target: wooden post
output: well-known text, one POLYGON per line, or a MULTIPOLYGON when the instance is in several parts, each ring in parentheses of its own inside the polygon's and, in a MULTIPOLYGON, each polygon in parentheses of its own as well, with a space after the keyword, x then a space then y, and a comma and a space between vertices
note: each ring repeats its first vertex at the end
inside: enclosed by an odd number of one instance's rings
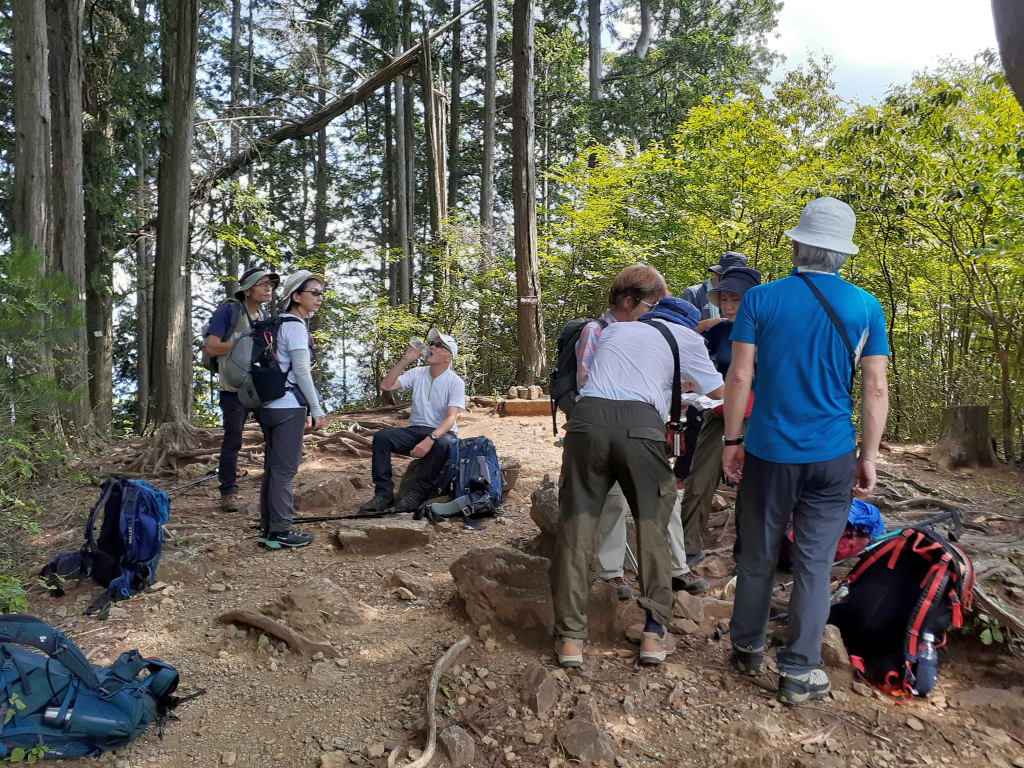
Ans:
POLYGON ((995 467, 996 459, 989 432, 989 407, 985 405, 964 405, 944 408, 939 440, 931 453, 931 459, 944 469, 959 467, 995 467))

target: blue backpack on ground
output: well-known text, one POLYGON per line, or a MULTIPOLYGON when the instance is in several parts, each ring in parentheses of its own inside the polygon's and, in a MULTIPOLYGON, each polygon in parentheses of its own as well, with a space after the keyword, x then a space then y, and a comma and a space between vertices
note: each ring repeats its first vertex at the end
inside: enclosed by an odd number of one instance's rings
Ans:
POLYGON ((161 724, 168 711, 184 700, 172 695, 180 679, 175 668, 155 658, 143 658, 137 650, 124 653, 107 668, 93 667, 73 642, 50 626, 30 615, 0 615, 0 721, 3 725, 0 737, 0 758, 24 759, 42 752, 45 758, 73 758, 99 755, 103 752, 120 749, 139 736, 154 719, 161 724), (20 646, 28 646, 41 652, 27 650, 20 646), (149 674, 143 679, 136 679, 145 672, 149 674))
POLYGON ((163 526, 169 518, 169 501, 166 495, 143 481, 112 477, 103 482, 99 499, 90 512, 85 530, 85 543, 78 552, 61 553, 41 572, 55 596, 63 595, 62 579, 91 577, 107 589, 85 612, 89 615, 96 614, 104 620, 113 601, 125 599, 153 582, 164 539, 163 526), (98 537, 94 535, 97 517, 102 510, 103 518, 98 537))
POLYGON ((450 496, 451 502, 429 504, 415 515, 416 519, 425 515, 428 519, 449 518, 460 516, 468 527, 480 527, 470 521, 492 516, 502 500, 502 479, 497 455, 493 442, 485 436, 451 441, 449 449, 449 462, 438 486, 440 492, 450 496))

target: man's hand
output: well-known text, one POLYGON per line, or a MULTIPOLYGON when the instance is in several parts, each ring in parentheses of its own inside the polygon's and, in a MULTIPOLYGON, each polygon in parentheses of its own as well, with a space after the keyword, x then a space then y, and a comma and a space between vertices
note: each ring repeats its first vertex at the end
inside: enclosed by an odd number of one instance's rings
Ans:
POLYGON ((410 363, 420 358, 421 356, 421 351, 415 348, 416 347, 409 346, 403 356, 402 360, 410 363))
POLYGON ((415 446, 410 453, 411 457, 416 459, 423 458, 434 446, 435 442, 428 436, 415 446))
POLYGON ((726 476, 730 481, 739 483, 742 480, 745 455, 744 445, 727 446, 724 447, 722 463, 724 472, 726 476))
POLYGON ((860 458, 857 463, 857 467, 853 485, 853 495, 859 497, 865 497, 871 494, 875 488, 877 481, 877 475, 874 461, 868 459, 860 458))

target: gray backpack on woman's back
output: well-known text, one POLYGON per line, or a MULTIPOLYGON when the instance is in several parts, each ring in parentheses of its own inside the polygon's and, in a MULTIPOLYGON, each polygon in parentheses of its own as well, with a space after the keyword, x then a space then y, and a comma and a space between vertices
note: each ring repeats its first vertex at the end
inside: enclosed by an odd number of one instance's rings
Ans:
POLYGON ((278 333, 282 324, 289 321, 302 322, 296 315, 286 314, 251 323, 249 332, 238 339, 228 354, 221 362, 221 377, 223 382, 236 390, 241 404, 248 408, 260 408, 285 395, 287 391, 286 384, 287 372, 282 371, 276 355, 278 333))

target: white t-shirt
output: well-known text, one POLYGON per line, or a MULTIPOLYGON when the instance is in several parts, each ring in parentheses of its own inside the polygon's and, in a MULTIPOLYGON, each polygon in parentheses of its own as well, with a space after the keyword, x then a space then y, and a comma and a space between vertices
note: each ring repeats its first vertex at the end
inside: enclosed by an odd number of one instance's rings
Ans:
MULTIPOLYGON (((280 326, 276 335, 277 349, 277 358, 282 371, 287 372, 287 385, 292 387, 296 385, 295 377, 291 370, 291 351, 297 349, 310 349, 309 333, 305 322, 296 317, 295 320, 284 320, 280 326)), ((303 408, 293 391, 288 391, 284 396, 271 402, 263 407, 270 408, 303 408)))
MULTIPOLYGON (((621 401, 634 400, 652 404, 667 423, 670 415, 673 373, 672 368, 672 354, 667 341, 658 330, 642 322, 629 322, 610 325, 600 335, 589 377, 580 395, 621 401)), ((724 384, 722 377, 710 361, 708 351, 701 336, 689 328, 666 321, 655 321, 670 329, 678 344, 682 381, 690 381, 698 393, 705 394, 724 384)))
MULTIPOLYGON (((412 407, 409 422, 409 426, 427 426, 433 428, 439 426, 445 419, 448 407, 454 406, 462 410, 466 408, 465 395, 465 385, 462 379, 449 368, 444 372, 435 378, 431 377, 429 366, 419 366, 400 375, 398 380, 401 390, 413 389, 412 407)), ((457 434, 457 424, 450 430, 457 434)))

